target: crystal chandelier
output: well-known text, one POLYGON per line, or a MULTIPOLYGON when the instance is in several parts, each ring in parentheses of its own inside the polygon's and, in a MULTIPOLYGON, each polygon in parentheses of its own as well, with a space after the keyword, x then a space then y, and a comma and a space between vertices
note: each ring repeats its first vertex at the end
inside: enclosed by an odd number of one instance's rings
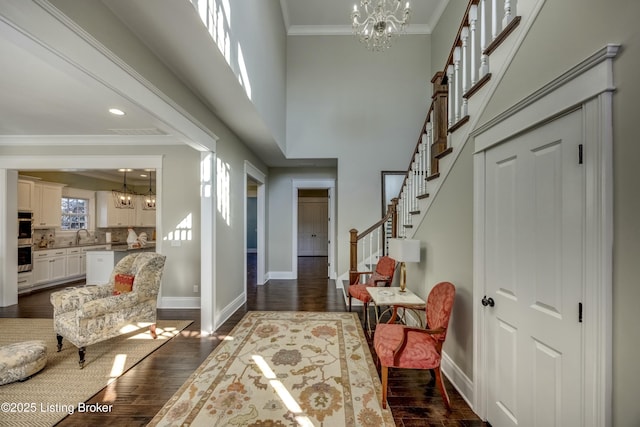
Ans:
POLYGON ((130 189, 127 185, 126 178, 127 170, 124 170, 124 177, 123 186, 118 190, 113 190, 112 193, 114 201, 115 207, 121 209, 135 209, 135 197, 136 193, 130 189))
POLYGON ((359 38, 362 43, 366 44, 367 48, 373 51, 382 51, 389 47, 392 39, 405 30, 408 22, 411 11, 408 1, 403 9, 401 9, 401 0, 360 0, 360 7, 363 8, 365 17, 363 21, 360 21, 361 13, 357 5, 355 5, 351 15, 353 31, 359 38))

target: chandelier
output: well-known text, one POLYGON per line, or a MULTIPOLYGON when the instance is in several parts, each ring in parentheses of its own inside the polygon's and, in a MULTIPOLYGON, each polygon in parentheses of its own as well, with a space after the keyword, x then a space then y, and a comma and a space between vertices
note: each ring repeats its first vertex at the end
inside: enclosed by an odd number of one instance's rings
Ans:
POLYGON ((148 192, 143 195, 143 210, 156 210, 156 195, 152 188, 152 171, 149 171, 149 188, 148 192))
POLYGON ((403 9, 401 9, 401 0, 360 0, 360 7, 364 10, 365 17, 363 21, 360 21, 361 13, 357 5, 355 5, 351 14, 352 24, 353 31, 368 48, 373 51, 380 51, 384 50, 390 46, 392 39, 405 30, 408 22, 411 11, 408 1, 403 9))
POLYGON ((112 192, 114 203, 116 208, 123 209, 135 209, 135 197, 136 193, 129 188, 126 180, 127 170, 123 170, 124 174, 124 178, 123 185, 119 190, 113 190, 112 192))

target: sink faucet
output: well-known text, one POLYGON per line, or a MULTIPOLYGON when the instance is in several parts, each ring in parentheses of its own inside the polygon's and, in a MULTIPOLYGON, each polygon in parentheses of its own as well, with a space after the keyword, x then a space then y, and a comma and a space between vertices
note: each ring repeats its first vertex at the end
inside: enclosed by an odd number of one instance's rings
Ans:
POLYGON ((87 235, 88 238, 90 235, 88 230, 83 228, 84 229, 81 229, 77 230, 75 240, 75 245, 79 245, 80 243, 80 233, 81 231, 85 231, 87 235))

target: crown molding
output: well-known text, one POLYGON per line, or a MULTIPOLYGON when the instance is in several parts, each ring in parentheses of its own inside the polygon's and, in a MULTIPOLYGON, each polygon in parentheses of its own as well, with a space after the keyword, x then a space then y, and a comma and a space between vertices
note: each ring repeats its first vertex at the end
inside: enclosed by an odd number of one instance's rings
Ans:
MULTIPOLYGON (((353 28, 349 25, 292 25, 288 27, 287 36, 310 36, 333 35, 353 35, 353 28)), ((431 34, 432 30, 431 26, 424 24, 417 24, 415 25, 409 25, 402 34, 411 34, 418 35, 431 34)))

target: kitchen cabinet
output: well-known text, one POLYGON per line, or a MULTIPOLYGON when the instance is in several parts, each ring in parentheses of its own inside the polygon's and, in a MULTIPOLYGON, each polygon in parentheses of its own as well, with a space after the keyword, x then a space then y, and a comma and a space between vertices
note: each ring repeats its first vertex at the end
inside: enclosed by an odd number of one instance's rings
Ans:
POLYGON ((32 284, 36 285, 49 282, 53 282, 62 280, 66 278, 67 264, 67 253, 66 249, 50 249, 52 250, 35 251, 33 258, 33 267, 32 284))
POLYGON ((66 257, 67 266, 66 277, 69 278, 81 276, 85 273, 86 269, 85 264, 85 260, 86 256, 81 248, 77 247, 78 248, 73 248, 67 249, 67 259, 66 257))
POLYGON ((34 223, 34 228, 40 228, 61 227, 61 206, 62 188, 65 184, 47 183, 34 183, 33 192, 33 201, 34 223))
POLYGON ((133 209, 128 209, 116 208, 113 199, 112 193, 108 191, 98 191, 96 197, 97 226, 101 228, 116 227, 129 227, 138 226, 155 227, 155 210, 144 210, 142 207, 142 196, 136 196, 135 204, 133 209))
POLYGON ((34 182, 25 180, 18 180, 18 210, 33 211, 33 202, 34 194, 33 196, 34 188, 34 182))
POLYGON ((155 227, 156 223, 156 210, 146 210, 142 207, 144 202, 145 198, 144 196, 137 196, 136 211, 136 219, 135 224, 136 226, 151 227, 155 227))

